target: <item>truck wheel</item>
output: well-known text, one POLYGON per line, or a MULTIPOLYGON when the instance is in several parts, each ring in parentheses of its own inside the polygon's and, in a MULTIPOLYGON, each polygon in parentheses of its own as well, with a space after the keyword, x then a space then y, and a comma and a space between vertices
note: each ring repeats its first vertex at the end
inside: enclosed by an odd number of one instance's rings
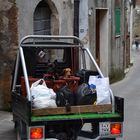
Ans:
POLYGON ((21 140, 21 138, 19 130, 16 130, 16 140, 21 140))
POLYGON ((96 138, 98 136, 99 128, 99 123, 91 123, 91 130, 93 134, 92 138, 96 138))
POLYGON ((60 132, 62 133, 58 133, 56 136, 57 139, 60 140, 67 140, 67 136, 66 133, 60 132))
POLYGON ((17 121, 16 128, 16 140, 27 140, 27 135, 26 128, 26 124, 21 121, 19 121, 18 123, 17 121))
POLYGON ((74 125, 69 128, 67 132, 68 138, 68 140, 77 140, 79 134, 82 127, 82 125, 77 123, 74 127, 74 125))
POLYGON ((21 134, 19 126, 17 126, 16 129, 16 140, 23 140, 21 138, 21 134))

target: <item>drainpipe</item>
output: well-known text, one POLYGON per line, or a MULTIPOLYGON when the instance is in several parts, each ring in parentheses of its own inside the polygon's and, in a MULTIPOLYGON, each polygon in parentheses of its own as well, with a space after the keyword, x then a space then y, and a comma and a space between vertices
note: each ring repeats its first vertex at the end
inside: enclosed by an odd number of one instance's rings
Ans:
POLYGON ((133 8, 135 7, 136 1, 134 0, 129 0, 130 8, 130 64, 133 64, 132 59, 132 47, 133 43, 132 45, 133 41, 133 8))
POLYGON ((79 6, 80 0, 74 0, 74 35, 78 37, 79 37, 79 6))
MULTIPOLYGON (((74 32, 73 30, 74 36, 80 37, 79 36, 79 8, 80 0, 74 0, 74 24, 73 22, 74 26, 74 32)), ((76 59, 75 61, 74 57, 80 58, 79 57, 79 51, 76 47, 73 51, 74 56, 72 56, 73 58, 73 71, 76 72, 79 66, 79 60, 76 59)))
POLYGON ((132 42, 133 35, 132 30, 133 32, 133 7, 131 3, 130 6, 130 64, 134 63, 132 61, 132 44, 133 40, 132 42))

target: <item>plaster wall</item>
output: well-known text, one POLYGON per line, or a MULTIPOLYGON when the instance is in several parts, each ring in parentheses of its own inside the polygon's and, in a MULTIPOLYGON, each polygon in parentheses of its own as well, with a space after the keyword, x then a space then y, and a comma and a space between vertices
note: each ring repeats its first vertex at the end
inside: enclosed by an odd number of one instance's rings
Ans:
MULTIPOLYGON (((100 52, 101 50, 100 57, 100 67, 103 73, 107 76, 109 73, 110 59, 111 34, 111 28, 107 28, 110 26, 110 10, 111 5, 107 0, 97 1, 90 1, 82 0, 84 1, 80 1, 81 8, 80 13, 80 27, 79 32, 80 30, 80 36, 81 38, 84 42, 89 48, 94 56, 95 60, 96 58, 96 21, 96 9, 108 9, 108 13, 106 17, 106 20, 102 19, 102 22, 100 26, 100 31, 102 35, 101 36, 100 41, 101 47, 102 45, 100 52), (104 42, 107 42, 106 46, 102 43, 104 42), (82 9, 82 4, 85 7, 83 8, 82 9), (107 31, 107 33, 105 32, 103 31, 107 31)), ((90 66, 90 62, 89 61, 88 65, 89 63, 89 67, 90 66)), ((93 68, 94 70, 94 67, 93 68)))
MULTIPOLYGON (((19 43, 21 38, 27 35, 33 34, 33 17, 35 9, 38 4, 41 0, 0 0, 0 109, 10 108, 11 98, 11 85, 13 69, 15 59, 19 43)), ((51 34, 56 35, 60 34, 61 35, 73 35, 73 31, 74 9, 74 0, 46 0, 52 11, 51 20, 51 34)))
MULTIPOLYGON (((61 1, 55 0, 49 0, 47 1, 49 5, 51 10, 52 10, 52 15, 51 20, 52 18, 51 25, 51 34, 57 35, 55 34, 66 35, 72 35, 73 33, 73 29, 74 9, 74 1, 72 0, 65 0, 61 1)), ((21 0, 17 0, 18 14, 18 26, 19 40, 23 37, 30 34, 33 34, 33 17, 35 9, 38 4, 41 0, 21 0)))
MULTIPOLYGON (((79 16, 79 36, 82 41, 84 45, 84 46, 89 48, 89 30, 88 15, 88 0, 81 0, 80 2, 79 11, 80 9, 79 16)), ((86 63, 87 65, 86 66, 88 70, 90 67, 90 61, 88 56, 86 56, 86 63)), ((83 68, 82 66, 81 64, 81 68, 83 68)), ((82 59, 83 58, 79 59, 82 60, 82 59)))

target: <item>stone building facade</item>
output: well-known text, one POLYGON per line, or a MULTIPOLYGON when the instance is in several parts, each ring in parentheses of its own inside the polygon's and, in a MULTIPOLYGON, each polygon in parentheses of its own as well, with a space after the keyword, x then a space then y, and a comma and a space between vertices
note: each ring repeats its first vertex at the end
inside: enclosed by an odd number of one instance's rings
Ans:
POLYGON ((60 0, 62 1, 54 0, 43 0, 45 1, 37 0, 27 0, 21 1, 23 0, 17 0, 18 14, 18 33, 19 37, 17 38, 21 39, 23 36, 31 34, 34 34, 35 26, 39 29, 37 30, 41 30, 41 28, 36 26, 44 26, 44 24, 48 24, 49 23, 44 23, 37 17, 36 16, 39 16, 43 18, 49 18, 46 20, 51 20, 45 22, 49 22, 51 30, 49 34, 58 35, 58 34, 63 35, 72 35, 73 33, 73 15, 74 1, 72 0, 60 0), (45 13, 45 8, 46 6, 46 10, 49 7, 48 15, 43 14, 45 13), (42 22, 42 23, 36 23, 34 22, 42 22), (40 16, 39 14, 40 11, 40 16), (50 18, 49 16, 50 13, 50 18), (39 25, 34 25, 37 24, 39 25), (43 4, 44 6, 42 6, 43 4), (35 16, 36 18, 35 20, 35 16))
POLYGON ((80 38, 84 40, 86 45, 89 46, 92 52, 104 75, 106 76, 110 75, 111 77, 123 75, 126 68, 129 67, 130 61, 130 48, 129 41, 130 43, 129 32, 129 14, 130 6, 128 1, 124 0, 112 0, 114 1, 106 0, 98 0, 88 1, 82 0, 80 1, 79 28, 79 34, 80 38), (127 15, 128 12, 128 17, 127 15))
POLYGON ((14 62, 16 55, 17 49, 21 38, 27 35, 34 34, 41 34, 64 35, 76 35, 80 37, 86 46, 90 48, 97 62, 100 66, 105 76, 109 76, 112 71, 116 70, 120 70, 124 71, 125 67, 127 67, 126 60, 128 60, 125 54, 129 52, 129 50, 126 50, 126 43, 127 41, 125 37, 127 33, 127 28, 123 28, 127 25, 125 18, 125 4, 126 0, 117 0, 113 1, 107 0, 1 0, 0 3, 0 109, 9 108, 10 103, 11 99, 10 97, 10 93, 12 77, 14 62), (122 32, 119 36, 116 36, 115 31, 115 6, 118 4, 121 11, 121 19, 120 28, 122 32))
POLYGON ((11 77, 13 64, 15 57, 16 52, 18 44, 18 40, 17 21, 17 7, 15 1, 16 0, 1 0, 0 3, 0 108, 4 108, 8 106, 10 99, 10 91, 11 77))
POLYGON ((134 18, 133 19, 133 25, 134 29, 132 30, 134 30, 133 35, 133 40, 134 42, 135 38, 136 35, 140 36, 140 0, 137 0, 136 2, 136 6, 134 10, 133 11, 134 18))
POLYGON ((34 34, 38 34, 69 35, 73 35, 74 10, 74 0, 60 0, 62 1, 56 0, 1 0, 0 3, 0 57, 0 109, 9 108, 10 102, 11 100, 10 93, 12 77, 12 72, 16 55, 17 48, 21 38, 27 35, 34 34), (48 20, 44 20, 45 17, 48 20))

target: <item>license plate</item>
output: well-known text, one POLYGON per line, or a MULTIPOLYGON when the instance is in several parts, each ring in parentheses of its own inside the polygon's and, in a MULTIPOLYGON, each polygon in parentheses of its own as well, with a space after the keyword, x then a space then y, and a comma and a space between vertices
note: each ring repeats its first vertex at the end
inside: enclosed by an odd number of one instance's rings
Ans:
POLYGON ((99 135, 103 137, 109 136, 110 134, 110 123, 108 122, 103 122, 99 123, 99 135))

